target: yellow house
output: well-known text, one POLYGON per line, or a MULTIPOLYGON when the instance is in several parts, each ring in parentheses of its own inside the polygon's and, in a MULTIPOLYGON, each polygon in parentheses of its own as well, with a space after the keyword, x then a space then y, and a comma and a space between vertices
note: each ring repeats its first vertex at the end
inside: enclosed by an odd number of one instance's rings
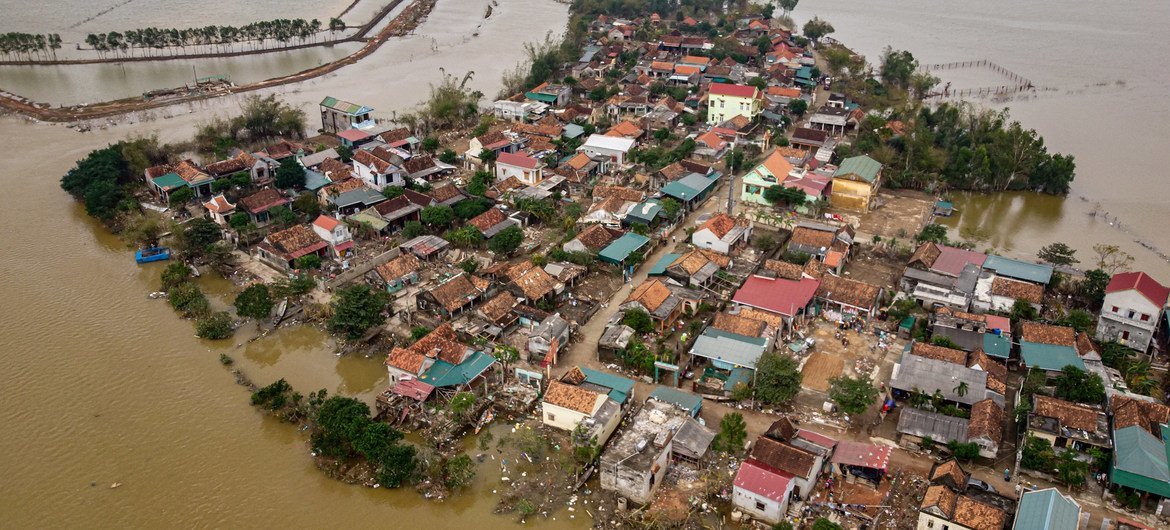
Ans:
POLYGON ((830 199, 830 205, 835 208, 863 213, 867 213, 873 206, 878 192, 881 186, 881 175, 882 165, 875 160, 864 155, 849 158, 844 160, 833 175, 830 199))
POLYGON ((711 125, 716 125, 740 115, 753 119, 762 111, 762 96, 760 90, 753 86, 722 83, 710 83, 708 96, 707 123, 711 125))
POLYGON ((559 381, 552 381, 543 397, 542 408, 543 423, 548 426, 572 432, 580 424, 584 422, 588 433, 592 436, 596 436, 598 446, 603 445, 616 428, 621 418, 620 405, 605 393, 595 391, 579 386, 567 384, 559 381))

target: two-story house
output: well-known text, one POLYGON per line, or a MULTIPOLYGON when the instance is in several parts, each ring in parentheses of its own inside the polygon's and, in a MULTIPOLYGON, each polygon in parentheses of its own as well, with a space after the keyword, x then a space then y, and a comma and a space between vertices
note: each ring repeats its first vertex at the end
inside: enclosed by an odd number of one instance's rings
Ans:
POLYGON ((1127 272, 1114 275, 1107 286, 1097 330, 1097 337, 1101 340, 1116 341, 1138 351, 1147 352, 1170 295, 1170 288, 1164 286, 1143 272, 1127 272))
POLYGON ((863 213, 867 213, 873 206, 882 184, 882 164, 866 155, 861 155, 844 159, 833 175, 830 202, 833 207, 863 213))
POLYGON ((355 151, 352 159, 353 169, 357 176, 378 191, 387 186, 394 186, 405 187, 402 168, 391 161, 390 151, 379 147, 373 151, 369 151, 362 149, 355 151))
POLYGON ((370 120, 370 114, 375 110, 369 107, 348 102, 332 97, 326 97, 321 101, 320 106, 322 129, 325 133, 335 134, 351 128, 360 123, 370 120))
POLYGON ((544 178, 543 173, 544 165, 541 160, 522 153, 500 153, 497 158, 495 166, 495 179, 501 181, 514 176, 527 185, 534 186, 540 183, 544 178))
POLYGON ((325 215, 321 215, 313 221, 312 226, 313 231, 323 240, 328 244, 334 257, 339 258, 344 258, 349 255, 354 244, 348 226, 344 223, 335 218, 325 215))
POLYGON ((762 110, 762 96, 760 90, 753 86, 724 83, 711 83, 709 87, 708 100, 708 111, 707 124, 716 125, 724 122, 736 116, 745 116, 750 120, 755 118, 762 110))

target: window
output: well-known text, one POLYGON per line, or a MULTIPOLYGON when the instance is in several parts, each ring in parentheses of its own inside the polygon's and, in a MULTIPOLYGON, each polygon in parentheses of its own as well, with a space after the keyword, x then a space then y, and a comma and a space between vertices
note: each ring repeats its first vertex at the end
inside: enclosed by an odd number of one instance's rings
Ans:
POLYGON ((725 102, 724 100, 720 100, 720 108, 724 108, 725 106, 725 102))
POLYGON ((755 503, 755 508, 758 510, 762 511, 766 509, 765 504, 761 502, 757 501, 755 503))
POLYGON ((1150 315, 1148 314, 1144 314, 1144 313, 1140 315, 1140 320, 1144 322, 1144 321, 1148 321, 1150 319, 1150 315))
POLYGON ((555 416, 556 415, 552 413, 548 413, 546 414, 547 420, 551 422, 556 421, 555 416))
POLYGON ((934 521, 932 520, 928 520, 927 524, 927 528, 933 528, 934 526, 934 521))
POLYGON ((1112 306, 1111 311, 1114 313, 1120 313, 1120 310, 1118 306, 1112 306))
POLYGON ((1120 335, 1122 339, 1127 340, 1128 340, 1130 334, 1128 330, 1123 330, 1120 335))
POLYGON ((1129 319, 1130 318, 1131 319, 1135 318, 1136 314, 1136 312, 1132 310, 1130 310, 1127 315, 1129 319))

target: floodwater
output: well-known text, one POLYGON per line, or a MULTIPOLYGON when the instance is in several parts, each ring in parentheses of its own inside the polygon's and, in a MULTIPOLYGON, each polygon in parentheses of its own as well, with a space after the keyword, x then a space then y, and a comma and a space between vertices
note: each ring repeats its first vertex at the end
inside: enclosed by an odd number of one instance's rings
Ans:
MULTIPOLYGON (((199 121, 233 110, 240 98, 232 97, 154 113, 157 122, 137 116, 108 130, 81 134, 60 125, 33 124, 14 118, 0 118, 0 135, 15 155, 0 158, 0 178, 7 196, 0 220, 8 227, 0 232, 0 383, 5 397, 0 412, 0 467, 7 475, 0 483, 0 508, 6 526, 16 528, 169 527, 329 527, 420 524, 434 529, 513 527, 514 517, 492 515, 500 471, 490 459, 471 490, 443 503, 425 501, 412 490, 387 490, 348 486, 325 477, 312 465, 304 436, 293 427, 261 416, 248 403, 248 394, 219 362, 221 352, 233 356, 237 367, 261 386, 283 376, 303 393, 319 388, 369 401, 387 382, 381 358, 335 357, 330 339, 314 329, 295 326, 249 344, 250 328, 221 343, 196 339, 190 322, 179 319, 163 301, 146 298, 157 286, 160 265, 138 267, 126 245, 86 219, 81 208, 57 187, 59 176, 90 150, 132 135, 158 134, 164 142, 190 137, 199 121)), ((385 117, 424 98, 443 67, 455 72, 477 71, 472 86, 492 95, 497 91, 501 72, 523 58, 523 35, 541 38, 546 31, 561 32, 566 20, 566 6, 547 0, 521 0, 500 4, 491 20, 483 21, 484 2, 443 0, 415 36, 385 45, 369 59, 326 78, 281 88, 281 96, 315 114, 316 103, 327 94, 371 104, 385 117)), ((555 521, 539 521, 541 528, 584 528, 588 518, 561 512, 555 521)), ((202 282, 210 295, 230 300, 232 288, 226 281, 205 277, 202 282)))
MULTIPOLYGON (((1170 231, 1165 230, 1170 183, 1164 168, 1170 145, 1170 94, 1170 70, 1164 61, 1170 50, 1164 29, 1170 21, 1170 11, 1161 0, 1142 0, 1107 6, 1085 0, 1059 2, 992 0, 974 3, 951 0, 875 0, 855 3, 836 0, 802 0, 792 16, 801 24, 815 15, 832 23, 840 40, 875 63, 886 45, 910 51, 924 64, 988 59, 1046 89, 1035 96, 978 102, 983 105, 1008 108, 1015 119, 1042 134, 1050 151, 1075 155, 1078 173, 1069 197, 1063 199, 1018 192, 989 196, 957 194, 958 215, 942 222, 954 228, 951 235, 978 234, 978 247, 1020 257, 1033 257, 1041 245, 1060 240, 1076 248, 1083 268, 1092 267, 1092 245, 1099 243, 1117 244, 1136 258, 1135 266, 1170 282, 1170 263, 1137 242, 1142 240, 1170 255, 1170 231)), ((937 73, 955 89, 1007 84, 989 71, 952 70, 937 73)))

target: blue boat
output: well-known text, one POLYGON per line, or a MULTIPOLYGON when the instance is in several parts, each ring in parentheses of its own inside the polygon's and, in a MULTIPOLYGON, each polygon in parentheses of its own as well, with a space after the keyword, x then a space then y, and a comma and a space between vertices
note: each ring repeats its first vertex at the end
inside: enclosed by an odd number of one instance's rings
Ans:
POLYGON ((144 249, 139 249, 136 253, 136 262, 140 264, 168 260, 170 257, 170 249, 167 247, 151 247, 144 249))

